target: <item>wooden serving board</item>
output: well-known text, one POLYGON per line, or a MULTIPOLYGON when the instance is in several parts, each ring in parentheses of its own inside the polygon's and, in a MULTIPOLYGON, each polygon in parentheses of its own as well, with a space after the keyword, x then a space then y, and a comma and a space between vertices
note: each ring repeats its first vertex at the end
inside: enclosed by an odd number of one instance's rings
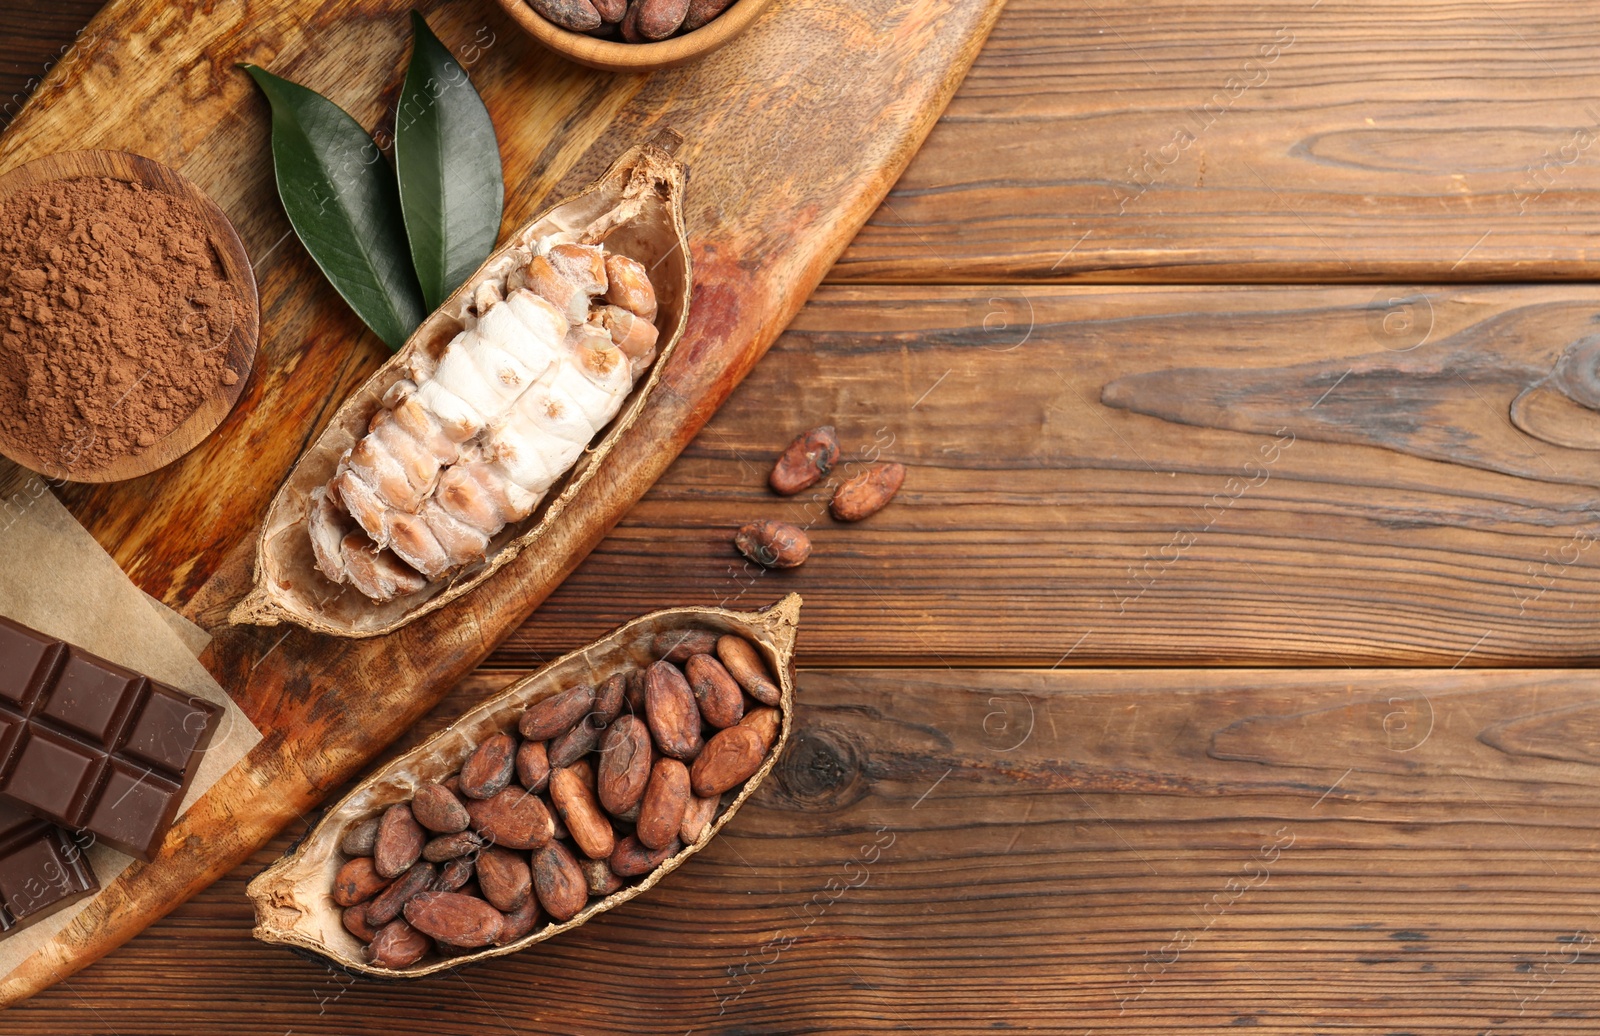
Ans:
POLYGON ((344 397, 384 360, 385 352, 327 287, 290 233, 271 182, 266 107, 235 63, 254 62, 326 93, 386 140, 408 48, 407 3, 275 1, 205 5, 115 0, 96 18, 0 142, 0 171, 56 150, 123 148, 172 164, 204 188, 233 219, 256 266, 263 329, 257 365, 238 407, 214 437, 169 469, 130 483, 66 489, 66 498, 137 583, 216 633, 203 661, 266 736, 260 745, 185 815, 153 863, 131 867, 51 943, 0 981, 0 1003, 12 1003, 85 966, 218 877, 338 786, 431 706, 549 593, 673 459, 777 336, 910 159, 959 82, 999 11, 1001 0, 780 0, 740 39, 695 66, 628 78, 580 69, 539 49, 487 2, 423 3, 431 25, 468 68, 497 125, 507 177, 506 226, 516 226, 550 201, 578 190, 628 146, 670 127, 686 139, 678 154, 692 170, 687 207, 696 283, 689 328, 649 407, 545 541, 465 599, 386 638, 345 642, 296 630, 225 627, 226 612, 249 584, 253 531, 280 479, 344 397))

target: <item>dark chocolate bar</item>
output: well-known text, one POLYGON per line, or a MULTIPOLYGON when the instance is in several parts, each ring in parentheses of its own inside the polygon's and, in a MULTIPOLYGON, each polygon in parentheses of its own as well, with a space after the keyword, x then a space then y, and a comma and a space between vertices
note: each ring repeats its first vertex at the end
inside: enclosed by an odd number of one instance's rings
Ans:
POLYGON ((89 832, 96 840, 148 861, 170 826, 201 754, 215 729, 221 710, 209 702, 153 680, 0 616, 0 797, 53 824, 89 832))
POLYGON ((97 891, 99 885, 79 846, 66 831, 5 802, 0 802, 0 940, 97 891))

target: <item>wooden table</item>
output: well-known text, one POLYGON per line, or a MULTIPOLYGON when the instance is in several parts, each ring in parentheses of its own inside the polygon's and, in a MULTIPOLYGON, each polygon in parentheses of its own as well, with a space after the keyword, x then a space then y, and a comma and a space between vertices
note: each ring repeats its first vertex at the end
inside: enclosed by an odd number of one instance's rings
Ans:
MULTIPOLYGON (((1200 3, 1013 1, 968 80, 904 178, 791 329, 666 476, 536 616, 406 740, 421 737, 506 680, 646 609, 678 603, 766 603, 791 588, 804 592, 800 736, 771 783, 721 839, 652 894, 532 953, 404 987, 360 982, 252 940, 243 884, 304 830, 294 830, 119 952, 3 1016, 5 1033, 354 1033, 1034 1031, 1594 1032, 1600 981, 1600 709, 1587 668, 1599 655, 1600 417, 1558 392, 1557 360, 1595 328, 1600 237, 1600 31, 1571 4, 1200 3), (762 488, 770 458, 798 429, 831 419, 852 455, 876 448, 912 467, 898 503, 860 527, 814 521, 815 556, 798 572, 746 577, 728 550, 729 529, 753 515, 812 522, 805 501, 777 501, 762 488)), ((93 0, 22 0, 0 13, 0 99, 19 92, 98 6, 93 0)), ((109 551, 132 557, 113 517, 85 516, 109 551)), ((170 574, 131 569, 136 582, 165 596, 170 574)), ((1581 349, 1558 372, 1585 383, 1581 349)))

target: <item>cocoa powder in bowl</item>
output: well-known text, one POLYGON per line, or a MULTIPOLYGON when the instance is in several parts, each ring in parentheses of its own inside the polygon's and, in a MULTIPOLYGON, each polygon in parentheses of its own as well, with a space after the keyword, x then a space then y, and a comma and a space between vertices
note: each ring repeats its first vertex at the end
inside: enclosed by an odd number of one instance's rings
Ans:
POLYGON ((203 217, 179 199, 132 182, 106 177, 86 177, 45 183, 11 196, 0 209, 0 429, 10 442, 57 470, 97 467, 153 446, 177 427, 220 385, 236 384, 239 375, 227 365, 227 346, 241 303, 211 244, 203 217))

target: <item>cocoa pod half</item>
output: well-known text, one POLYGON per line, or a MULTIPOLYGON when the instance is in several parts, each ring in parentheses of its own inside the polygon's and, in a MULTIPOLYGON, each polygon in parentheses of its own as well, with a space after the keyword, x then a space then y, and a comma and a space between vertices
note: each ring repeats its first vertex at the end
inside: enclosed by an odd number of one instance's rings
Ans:
POLYGON ((558 921, 567 921, 583 909, 588 900, 588 882, 576 860, 565 846, 558 842, 546 846, 533 855, 533 873, 535 891, 543 910, 558 921))
POLYGON ((385 925, 399 916, 405 903, 418 894, 428 890, 433 884, 437 876, 437 870, 434 864, 420 860, 367 904, 366 921, 373 926, 385 925))
POLYGON ((586 857, 601 859, 608 857, 614 848, 615 837, 610 823, 602 811, 591 782, 581 770, 568 768, 553 770, 550 779, 550 793, 553 804, 566 826, 571 837, 586 857))
POLYGON ((391 880, 377 873, 374 861, 369 857, 359 857, 344 864, 335 875, 332 897, 337 905, 344 907, 350 907, 367 900, 387 886, 391 880))
POLYGON ((489 847, 479 854, 476 865, 476 873, 484 898, 501 912, 511 913, 524 906, 532 894, 531 871, 525 854, 498 847, 489 847))
POLYGON ((426 892, 412 898, 404 908, 405 919, 421 933, 454 947, 478 947, 492 944, 498 936, 504 923, 504 916, 486 901, 462 893, 450 892, 426 892))
POLYGON ((686 661, 684 671, 704 721, 719 729, 734 725, 742 719, 744 711, 744 699, 741 687, 718 660, 710 654, 696 654, 686 661))
POLYGON ((429 946, 428 937, 403 920, 394 920, 376 932, 367 950, 368 960, 375 965, 388 968, 401 968, 409 966, 422 958, 429 946))
POLYGON ((779 705, 781 693, 778 686, 769 676, 765 665, 755 647, 741 637, 730 634, 719 638, 716 645, 717 656, 729 673, 745 691, 762 704, 775 707, 779 705))
POLYGON ((532 741, 547 741, 570 730, 593 706, 595 695, 594 687, 586 685, 579 685, 540 701, 528 707, 519 722, 519 730, 523 738, 532 741))
MULTIPOLYGON (((827 475, 837 462, 840 450, 834 426, 826 425, 808 430, 796 438, 779 457, 769 477, 769 486, 780 495, 792 496, 810 487, 827 475)), ((713 11, 707 12, 714 5, 701 0, 690 0, 683 28, 690 30, 704 24, 726 7, 731 0, 725 0, 713 11)))
POLYGON ((905 474, 905 467, 898 463, 879 463, 872 466, 843 483, 836 490, 830 505, 830 511, 837 520, 849 522, 860 521, 879 511, 891 501, 903 485, 905 474))
POLYGON ((474 829, 487 841, 507 848, 527 850, 538 848, 548 843, 554 835, 554 826, 550 812, 538 796, 521 788, 508 788, 488 800, 469 800, 467 807, 474 829))
POLYGON ((759 769, 767 751, 758 730, 743 726, 734 726, 715 734, 707 743, 704 750, 694 762, 691 772, 691 782, 694 793, 703 796, 719 795, 749 778, 759 769))
POLYGON ((513 778, 517 745, 516 739, 502 732, 486 738, 463 764, 459 777, 459 790, 462 795, 472 799, 487 799, 505 789, 513 778))
POLYGON ((686 14, 689 0, 642 0, 636 22, 636 30, 648 40, 660 40, 666 38, 676 31, 682 23, 686 14))
POLYGON ((691 796, 689 770, 681 761, 671 758, 661 758, 655 763, 641 805, 635 833, 640 843, 653 850, 663 848, 677 838, 691 796))
POLYGON ((646 672, 646 720, 658 748, 666 755, 685 760, 693 759, 705 744, 701 732, 701 716, 692 691, 683 673, 668 661, 657 661, 646 672))
POLYGON ((419 859, 427 837, 421 825, 416 822, 409 804, 399 803, 389 807, 383 815, 374 845, 374 861, 378 875, 388 878, 398 877, 419 859))
POLYGON ((541 16, 559 26, 578 32, 583 32, 599 27, 602 23, 602 17, 593 4, 586 0, 528 0, 529 5, 541 16))
POLYGON ((422 827, 437 834, 455 834, 466 830, 470 822, 470 817, 460 800, 449 790, 438 784, 424 784, 415 791, 411 804, 413 816, 422 827))
POLYGON ((793 568, 803 563, 811 554, 811 542, 803 530, 789 523, 770 520, 759 520, 745 524, 735 534, 734 543, 738 550, 753 562, 768 568, 793 568))

